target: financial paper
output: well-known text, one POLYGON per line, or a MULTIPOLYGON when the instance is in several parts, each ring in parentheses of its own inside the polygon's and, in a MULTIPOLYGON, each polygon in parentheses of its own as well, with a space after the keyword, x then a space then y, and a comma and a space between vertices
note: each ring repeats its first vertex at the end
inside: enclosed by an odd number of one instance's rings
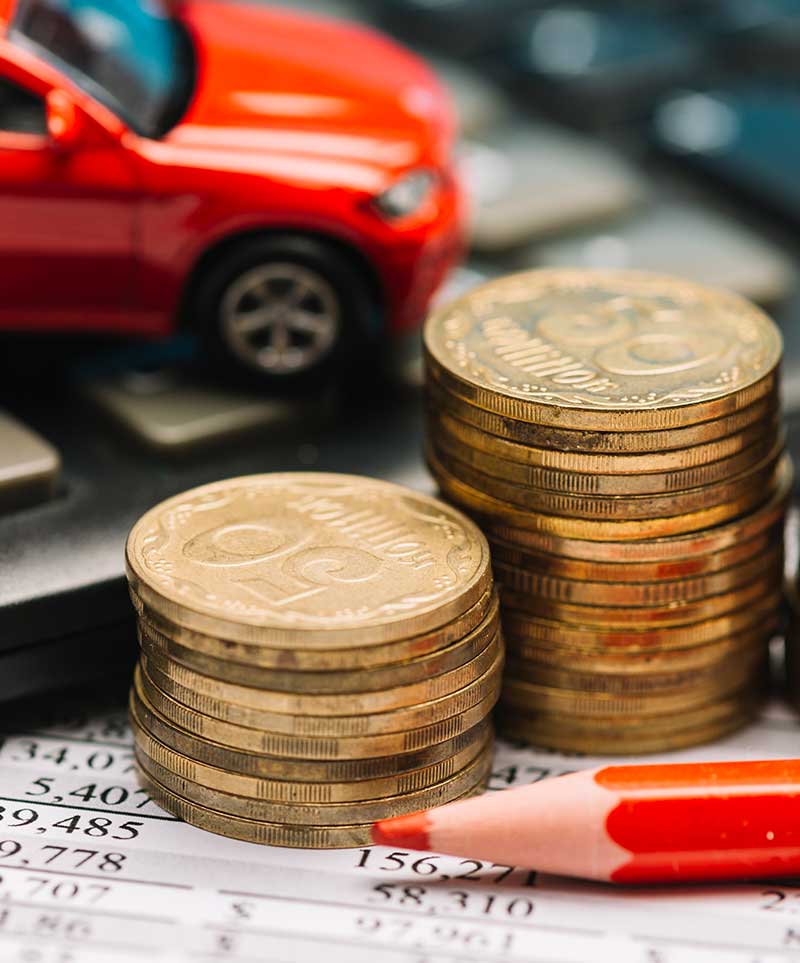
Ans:
MULTIPOLYGON (((466 961, 697 963, 714 960, 779 963, 800 958, 800 881, 625 890, 538 874, 535 869, 377 847, 322 852, 269 848, 222 838, 184 824, 155 805, 138 784, 123 700, 97 712, 88 700, 3 718, 0 752, 0 955, 2 963, 112 963, 141 960, 214 960, 265 963, 443 963, 466 961)), ((670 761, 800 756, 800 725, 790 709, 775 701, 750 728, 715 745, 668 755, 670 761)), ((498 743, 490 791, 495 792, 608 760, 565 755, 498 743)))

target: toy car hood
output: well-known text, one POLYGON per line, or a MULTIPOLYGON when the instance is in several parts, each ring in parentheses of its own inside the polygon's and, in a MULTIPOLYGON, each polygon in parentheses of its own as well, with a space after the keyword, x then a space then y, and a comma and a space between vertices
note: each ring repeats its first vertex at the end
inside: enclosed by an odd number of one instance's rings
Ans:
MULTIPOLYGON (((318 139, 321 149, 398 169, 420 163, 446 162, 455 134, 449 101, 433 74, 420 59, 371 30, 326 19, 245 4, 188 0, 170 5, 193 36, 198 74, 195 97, 172 136, 180 142, 188 137, 195 145, 205 134, 211 147, 227 143, 233 149, 247 149, 247 132, 288 132, 301 139, 304 132, 318 139)), ((255 149, 259 139, 256 135, 251 142, 255 149)))

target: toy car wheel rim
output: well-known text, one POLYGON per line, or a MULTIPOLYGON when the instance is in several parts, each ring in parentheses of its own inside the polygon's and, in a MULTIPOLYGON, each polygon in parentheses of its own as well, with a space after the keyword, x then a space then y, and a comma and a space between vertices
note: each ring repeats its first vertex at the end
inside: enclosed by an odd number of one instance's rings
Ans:
POLYGON ((324 358, 336 342, 340 327, 340 308, 338 296, 331 284, 315 270, 290 262, 275 262, 248 270, 235 280, 226 291, 221 303, 221 328, 227 343, 236 356, 249 365, 271 374, 293 374, 309 369, 324 358))

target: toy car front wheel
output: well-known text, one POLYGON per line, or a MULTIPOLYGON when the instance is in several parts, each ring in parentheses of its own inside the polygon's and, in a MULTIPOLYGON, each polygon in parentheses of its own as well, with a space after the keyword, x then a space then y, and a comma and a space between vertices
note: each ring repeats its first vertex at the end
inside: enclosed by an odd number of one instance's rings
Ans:
POLYGON ((287 386, 340 370, 366 340, 372 306, 364 278, 338 250, 314 239, 286 236, 256 239, 237 249, 214 266, 198 292, 197 303, 212 351, 275 386, 287 386))

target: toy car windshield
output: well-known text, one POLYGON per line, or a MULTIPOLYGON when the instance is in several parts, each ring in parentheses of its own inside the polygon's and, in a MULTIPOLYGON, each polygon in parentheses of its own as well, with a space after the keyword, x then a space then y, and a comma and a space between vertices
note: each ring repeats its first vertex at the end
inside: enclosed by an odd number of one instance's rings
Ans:
POLYGON ((88 94, 105 105, 140 135, 158 138, 177 122, 186 107, 193 88, 192 47, 184 28, 157 0, 20 0, 10 35, 15 42, 31 46, 35 53, 63 72, 88 94))

